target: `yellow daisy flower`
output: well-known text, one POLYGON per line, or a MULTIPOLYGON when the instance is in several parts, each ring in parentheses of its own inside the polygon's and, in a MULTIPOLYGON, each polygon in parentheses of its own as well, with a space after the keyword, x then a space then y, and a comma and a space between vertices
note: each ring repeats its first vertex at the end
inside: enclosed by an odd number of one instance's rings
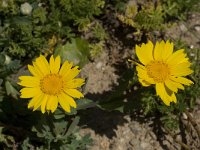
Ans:
POLYGON ((54 112, 56 109, 59 103, 63 109, 67 112, 70 112, 70 106, 74 107, 75 108, 77 107, 76 102, 75 103, 74 98, 78 98, 83 97, 83 94, 76 89, 76 88, 80 87, 84 84, 84 80, 80 78, 75 78, 79 73, 80 71, 77 66, 72 68, 72 64, 65 60, 64 65, 60 66, 60 60, 61 62, 60 56, 58 56, 54 59, 52 55, 49 62, 49 64, 45 57, 41 55, 40 57, 36 58, 36 59, 33 63, 33 65, 28 65, 28 68, 30 72, 33 76, 20 76, 19 79, 21 80, 18 84, 22 86, 24 86, 24 88, 20 90, 21 94, 20 98, 32 98, 28 104, 28 108, 29 108, 33 107, 33 111, 34 111, 40 107, 41 108, 41 112, 44 113, 48 111, 54 112))
POLYGON ((155 84, 156 92, 157 94, 167 106, 169 106, 171 101, 172 102, 177 102, 176 98, 175 93, 177 93, 178 89, 184 89, 184 85, 189 85, 193 84, 193 82, 185 77, 193 72, 190 68, 191 64, 188 59, 186 54, 184 53, 184 49, 177 50, 176 52, 173 52, 174 47, 173 43, 161 41, 162 42, 157 42, 155 46, 153 45, 151 41, 150 40, 147 44, 143 44, 140 46, 136 45, 136 54, 142 64, 137 63, 136 69, 138 74, 139 82, 144 86, 150 86, 151 84, 155 84))

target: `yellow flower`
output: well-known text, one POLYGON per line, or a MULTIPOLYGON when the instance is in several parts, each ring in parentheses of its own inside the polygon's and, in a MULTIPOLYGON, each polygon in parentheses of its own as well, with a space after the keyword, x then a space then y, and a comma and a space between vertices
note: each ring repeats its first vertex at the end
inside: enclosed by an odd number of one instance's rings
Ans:
POLYGON ((191 64, 188 59, 186 54, 184 53, 184 49, 177 50, 176 52, 173 52, 174 47, 173 43, 161 41, 156 43, 155 48, 151 41, 150 40, 147 44, 143 44, 140 46, 136 45, 136 54, 142 64, 137 63, 136 69, 138 74, 137 73, 140 83, 144 86, 150 86, 151 84, 155 84, 155 87, 157 95, 161 98, 164 103, 168 106, 170 105, 170 102, 177 102, 176 98, 175 93, 177 93, 178 89, 184 89, 184 85, 189 85, 193 84, 193 82, 185 77, 193 72, 190 68, 191 64))
POLYGON ((41 108, 41 112, 44 113, 48 111, 54 112, 56 109, 59 103, 63 109, 67 112, 70 112, 70 106, 74 107, 75 108, 77 107, 76 102, 75 103, 74 98, 78 98, 83 97, 83 94, 76 89, 76 88, 80 87, 84 84, 84 80, 80 78, 75 78, 79 73, 80 71, 77 66, 72 68, 72 64, 65 60, 64 65, 60 66, 60 56, 58 56, 54 59, 52 55, 49 62, 49 64, 45 57, 41 55, 40 57, 36 58, 36 59, 33 63, 33 65, 28 65, 29 70, 33 76, 20 76, 19 79, 21 80, 18 84, 22 86, 26 86, 24 88, 20 90, 21 94, 21 98, 32 98, 29 103, 27 108, 29 108, 33 107, 33 111, 34 111, 40 107, 41 108))

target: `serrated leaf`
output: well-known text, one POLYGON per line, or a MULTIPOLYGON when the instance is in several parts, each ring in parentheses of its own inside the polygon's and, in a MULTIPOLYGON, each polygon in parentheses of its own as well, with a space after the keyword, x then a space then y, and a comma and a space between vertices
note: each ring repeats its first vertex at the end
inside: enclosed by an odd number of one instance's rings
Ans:
POLYGON ((19 93, 12 85, 9 81, 6 81, 5 84, 7 95, 11 95, 13 98, 17 99, 17 95, 19 95, 19 93))
POLYGON ((20 66, 20 61, 18 60, 12 60, 14 61, 10 61, 10 62, 7 66, 6 64, 6 69, 9 71, 13 71, 17 70, 20 66))

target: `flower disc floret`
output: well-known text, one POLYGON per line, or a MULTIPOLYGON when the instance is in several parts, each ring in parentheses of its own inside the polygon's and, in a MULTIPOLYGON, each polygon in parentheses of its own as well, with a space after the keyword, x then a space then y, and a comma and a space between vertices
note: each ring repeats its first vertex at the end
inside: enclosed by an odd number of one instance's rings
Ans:
POLYGON ((43 79, 40 80, 40 85, 41 89, 43 92, 44 93, 50 95, 56 95, 54 96, 58 95, 62 92, 63 92, 64 85, 63 82, 62 76, 57 74, 50 74, 46 75, 43 79))
POLYGON ((154 81, 158 83, 162 83, 168 79, 169 79, 170 73, 169 67, 165 62, 161 61, 151 61, 150 63, 146 65, 147 73, 150 78, 153 78, 154 81))

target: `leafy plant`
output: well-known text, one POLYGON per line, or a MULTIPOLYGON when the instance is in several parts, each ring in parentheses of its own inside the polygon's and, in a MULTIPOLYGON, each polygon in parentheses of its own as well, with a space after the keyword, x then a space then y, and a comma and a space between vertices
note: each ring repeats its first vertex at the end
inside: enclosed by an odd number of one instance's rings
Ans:
POLYGON ((150 3, 145 4, 147 5, 143 5, 141 9, 138 8, 137 4, 133 3, 127 3, 126 9, 125 10, 125 14, 123 15, 118 14, 117 16, 119 20, 123 23, 135 28, 138 30, 152 31, 153 30, 159 30, 163 28, 162 24, 164 23, 164 16, 162 7, 158 4, 156 7, 153 2, 150 3))
POLYGON ((54 0, 46 1, 31 1, 28 3, 29 7, 23 9, 31 9, 29 14, 23 14, 22 8, 24 5, 23 1, 19 0, 15 1, 9 0, 11 1, 1 1, 0 9, 1 15, 0 26, 1 24, 0 31, 0 47, 1 51, 9 52, 7 53, 11 56, 23 57, 27 56, 31 57, 41 52, 48 52, 49 46, 48 40, 45 39, 51 39, 54 35, 58 40, 56 44, 61 44, 65 41, 79 34, 74 32, 77 28, 84 28, 92 20, 94 15, 99 15, 104 5, 104 0, 77 0, 76 2, 71 0, 63 0, 58 3, 54 0))
POLYGON ((161 0, 162 5, 163 3, 163 8, 164 12, 166 15, 168 19, 176 19, 185 20, 188 16, 188 15, 190 12, 199 11, 198 6, 199 8, 199 1, 197 0, 188 0, 184 1, 180 0, 175 1, 171 0, 161 0))

